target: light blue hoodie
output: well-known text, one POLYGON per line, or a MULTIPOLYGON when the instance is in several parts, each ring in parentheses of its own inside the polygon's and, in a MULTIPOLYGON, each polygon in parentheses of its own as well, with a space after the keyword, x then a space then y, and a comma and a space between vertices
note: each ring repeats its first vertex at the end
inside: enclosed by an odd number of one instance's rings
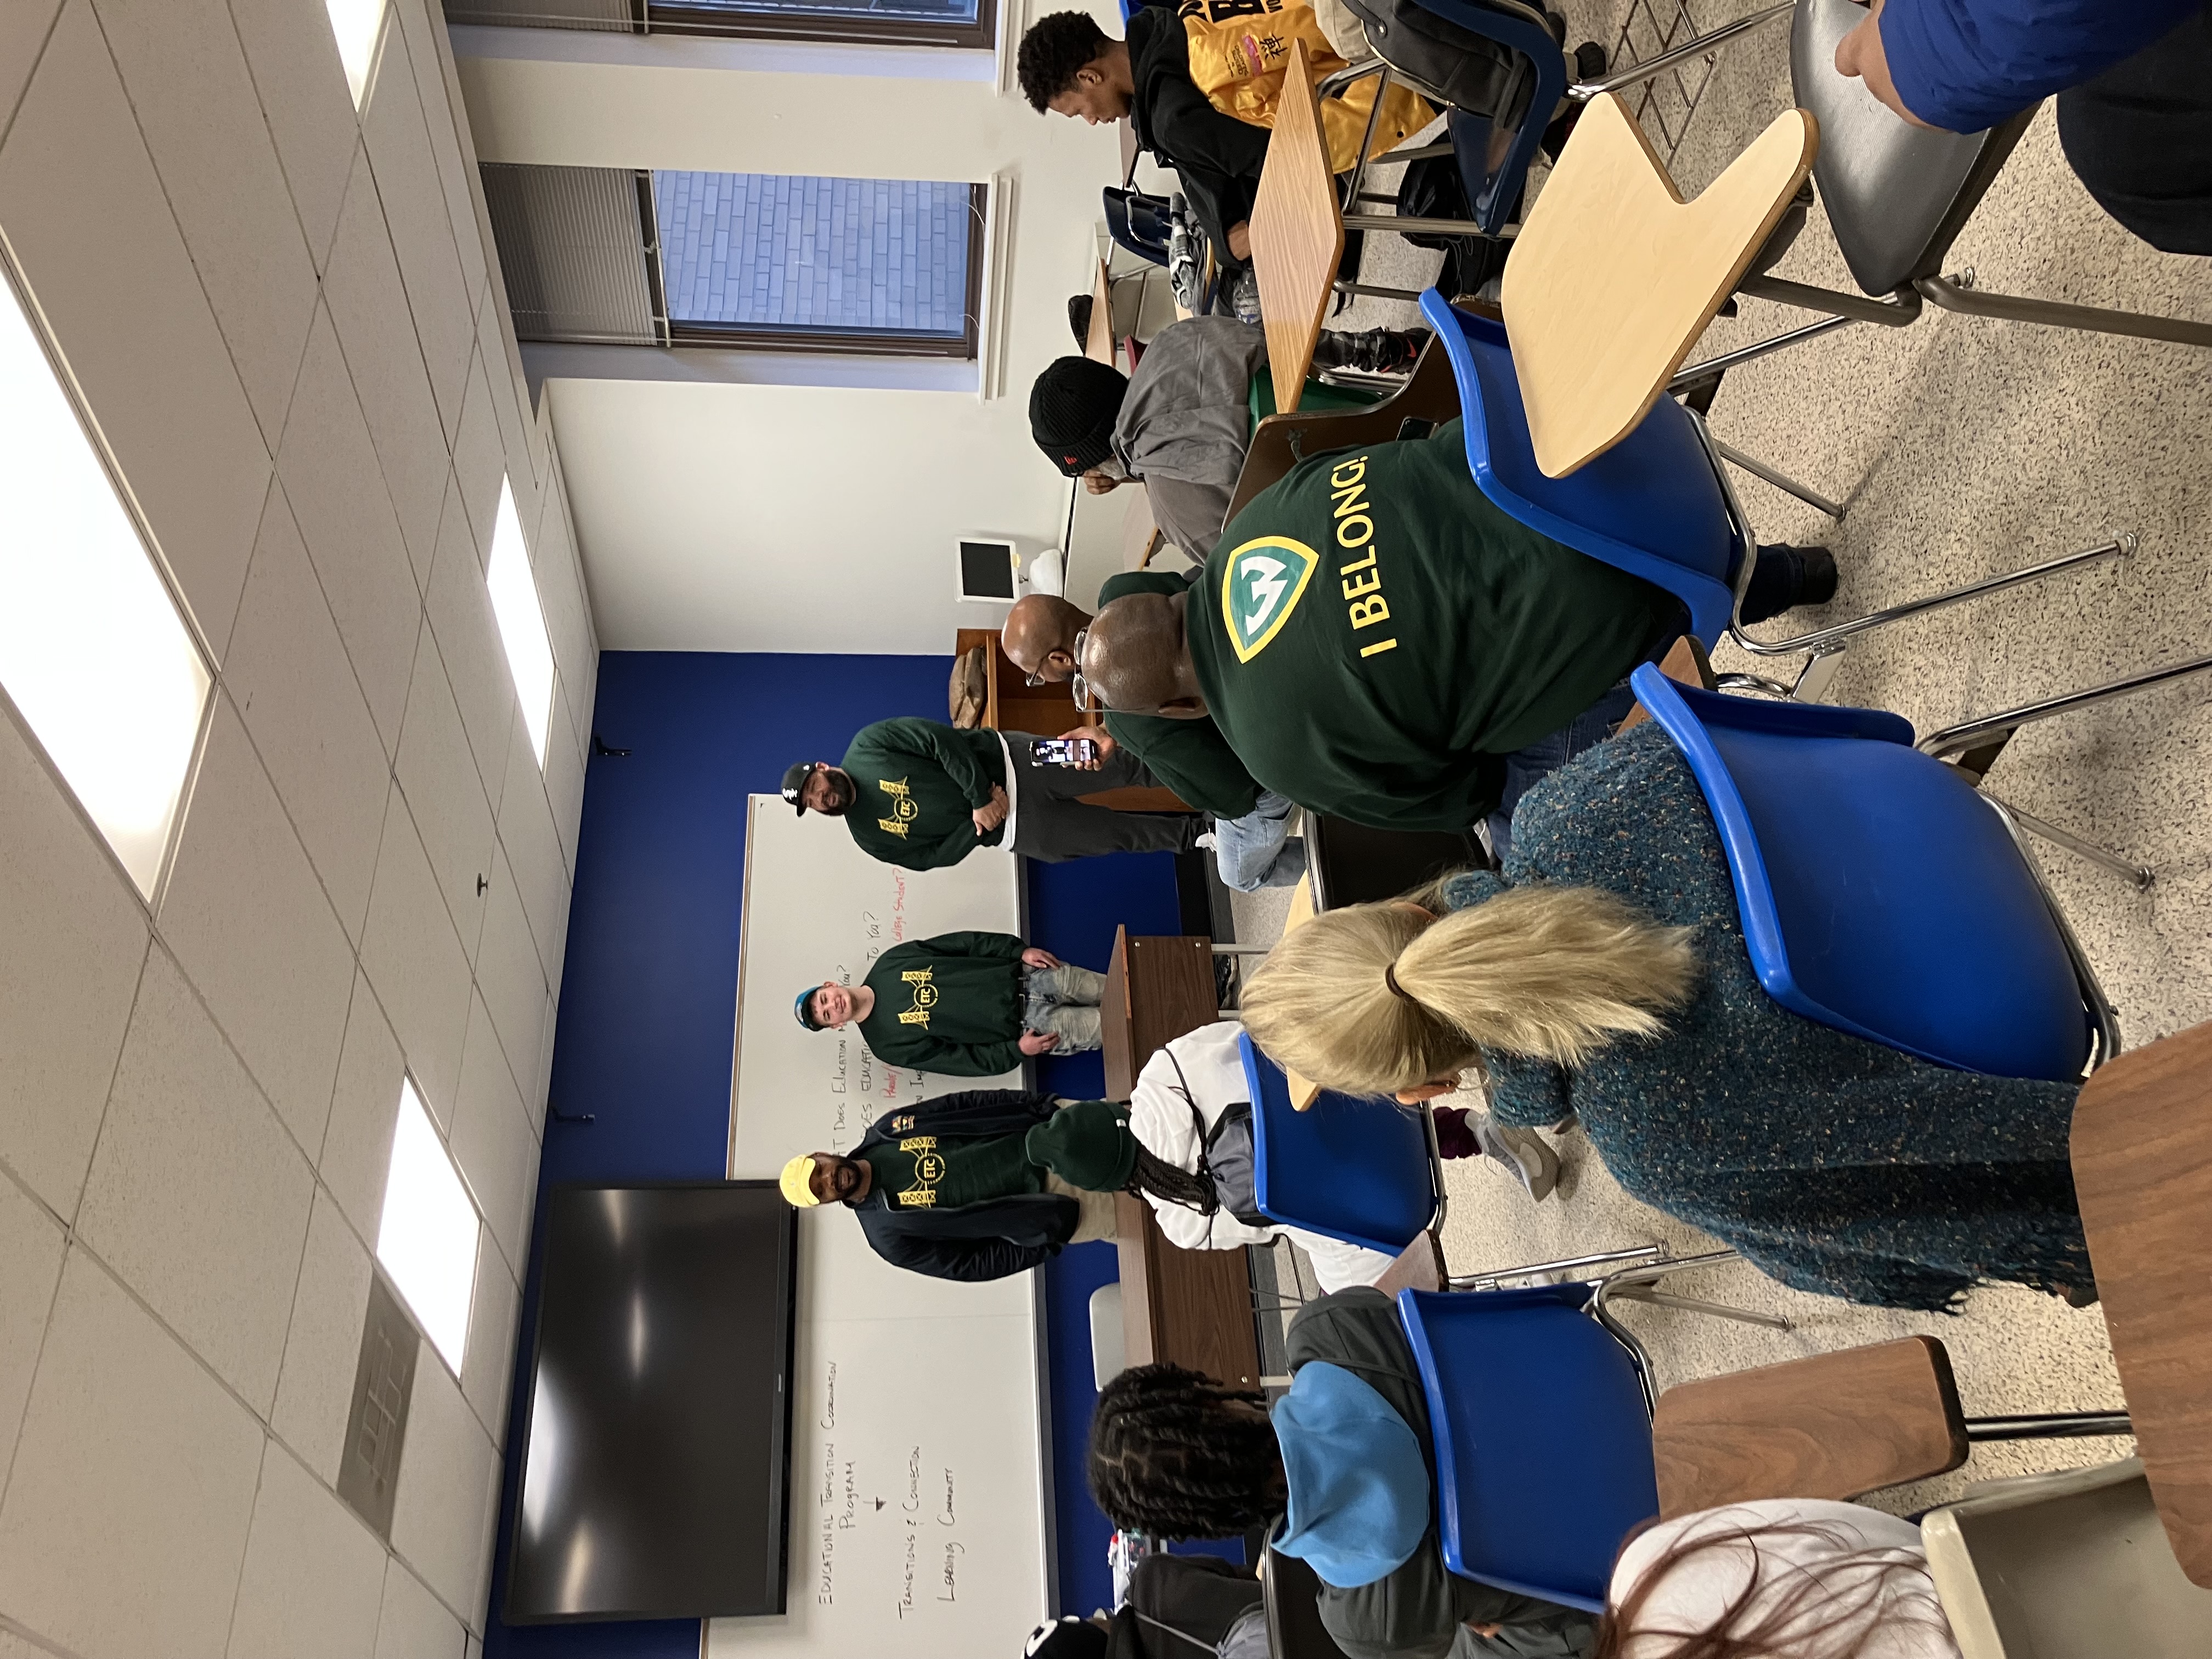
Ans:
POLYGON ((1325 1584, 1352 1589, 1383 1578, 1410 1559, 1432 1522, 1431 1485, 1424 1453, 1414 1431, 1378 1392, 1349 1370, 1317 1360, 1298 1369, 1291 1389, 1271 1412, 1286 1475, 1288 1499, 1285 1529, 1272 1544, 1277 1551, 1304 1559, 1325 1584))

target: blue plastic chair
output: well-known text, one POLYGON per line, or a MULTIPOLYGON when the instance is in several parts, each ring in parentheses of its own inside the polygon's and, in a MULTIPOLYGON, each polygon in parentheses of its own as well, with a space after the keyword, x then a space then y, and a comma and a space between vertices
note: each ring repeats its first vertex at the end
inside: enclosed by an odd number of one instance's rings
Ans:
POLYGON ((2103 998, 2001 811, 1952 768, 1912 748, 1913 729, 1897 715, 1875 711, 1719 696, 1676 684, 1647 664, 1631 678, 1639 701, 1686 757, 1720 830, 1753 969, 1769 996, 1804 1018, 1947 1066, 2008 1077, 2077 1081, 2102 1027, 2103 998))
POLYGON ((1728 632, 1735 614, 1741 582, 1747 581, 1756 549, 1697 416, 1672 398, 1662 398, 1628 438, 1565 478, 1547 478, 1535 462, 1515 368, 1503 325, 1456 310, 1433 288, 1421 297, 1421 311, 1449 358, 1460 392, 1465 441, 1471 469, 1484 495, 1514 519, 1585 554, 1647 580, 1680 599, 1690 613, 1690 631, 1709 648, 1728 632))
POLYGON ((1238 1040, 1253 1110, 1255 1191, 1259 1209, 1272 1220, 1395 1257, 1430 1227, 1438 1215, 1440 1185, 1425 1110, 1418 1114, 1324 1091, 1304 1113, 1293 1109, 1284 1071, 1258 1051, 1247 1033, 1238 1040))
POLYGON ((1584 1312, 1590 1286, 1565 1285, 1471 1293, 1403 1291, 1397 1304, 1426 1392, 1436 1461, 1439 1534, 1445 1564, 1455 1573, 1504 1589, 1601 1612, 1614 1557, 1628 1532, 1659 1512, 1650 1413, 1633 1360, 1604 1326, 1584 1312))

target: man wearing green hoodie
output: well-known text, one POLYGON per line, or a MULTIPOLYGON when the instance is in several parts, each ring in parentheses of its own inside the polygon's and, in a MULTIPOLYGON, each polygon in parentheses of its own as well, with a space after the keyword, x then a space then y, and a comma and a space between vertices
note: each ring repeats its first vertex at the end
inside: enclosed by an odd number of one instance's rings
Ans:
POLYGON ((955 864, 978 846, 1008 846, 1018 854, 1050 862, 1118 851, 1188 851, 1204 828, 1203 820, 1190 813, 1125 812, 1083 802, 1083 794, 1127 787, 1152 787, 1155 780, 1132 755, 1113 756, 1096 772, 1038 761, 1032 734, 960 728, 917 717, 877 721, 856 733, 841 763, 796 762, 782 775, 781 797, 801 814, 810 810, 845 820, 856 843, 872 857, 916 871, 955 864))
POLYGON ((1100 1047, 1102 977, 1006 933, 960 932, 896 945, 881 955, 857 988, 828 981, 802 991, 794 1001, 794 1015, 808 1030, 840 1029, 851 1021, 876 1059, 893 1066, 960 1076, 990 1077, 1015 1070, 1027 1056, 1091 1051, 1100 1047))

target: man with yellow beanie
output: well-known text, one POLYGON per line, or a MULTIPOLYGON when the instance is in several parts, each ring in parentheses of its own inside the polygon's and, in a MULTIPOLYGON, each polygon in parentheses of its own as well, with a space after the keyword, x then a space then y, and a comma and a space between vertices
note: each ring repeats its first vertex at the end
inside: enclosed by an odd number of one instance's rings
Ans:
POLYGON ((1211 1196, 1194 1176, 1146 1153, 1129 1132, 1127 1106, 1098 1101, 1060 1103, 1048 1096, 1018 1091, 972 1091, 899 1109, 872 1124, 849 1155, 819 1151, 791 1158, 779 1183, 786 1200, 802 1210, 838 1201, 853 1209, 872 1249, 894 1266, 948 1279, 980 1282, 1038 1266, 1067 1243, 1115 1237, 1113 1194, 1121 1190, 1151 1191, 1198 1205, 1211 1196))

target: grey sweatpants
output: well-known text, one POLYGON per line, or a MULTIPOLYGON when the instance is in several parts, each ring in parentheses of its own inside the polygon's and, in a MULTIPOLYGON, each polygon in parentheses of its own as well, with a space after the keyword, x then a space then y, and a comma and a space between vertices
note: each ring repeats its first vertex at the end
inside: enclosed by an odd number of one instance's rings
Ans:
POLYGON ((1094 1051, 1101 1048, 1102 1032, 1099 1006, 1103 990, 1103 975, 1065 963, 1057 968, 1025 968, 1022 970, 1025 1006, 1023 1027, 1031 1032, 1057 1034, 1060 1040, 1049 1053, 1061 1054, 1094 1051))

